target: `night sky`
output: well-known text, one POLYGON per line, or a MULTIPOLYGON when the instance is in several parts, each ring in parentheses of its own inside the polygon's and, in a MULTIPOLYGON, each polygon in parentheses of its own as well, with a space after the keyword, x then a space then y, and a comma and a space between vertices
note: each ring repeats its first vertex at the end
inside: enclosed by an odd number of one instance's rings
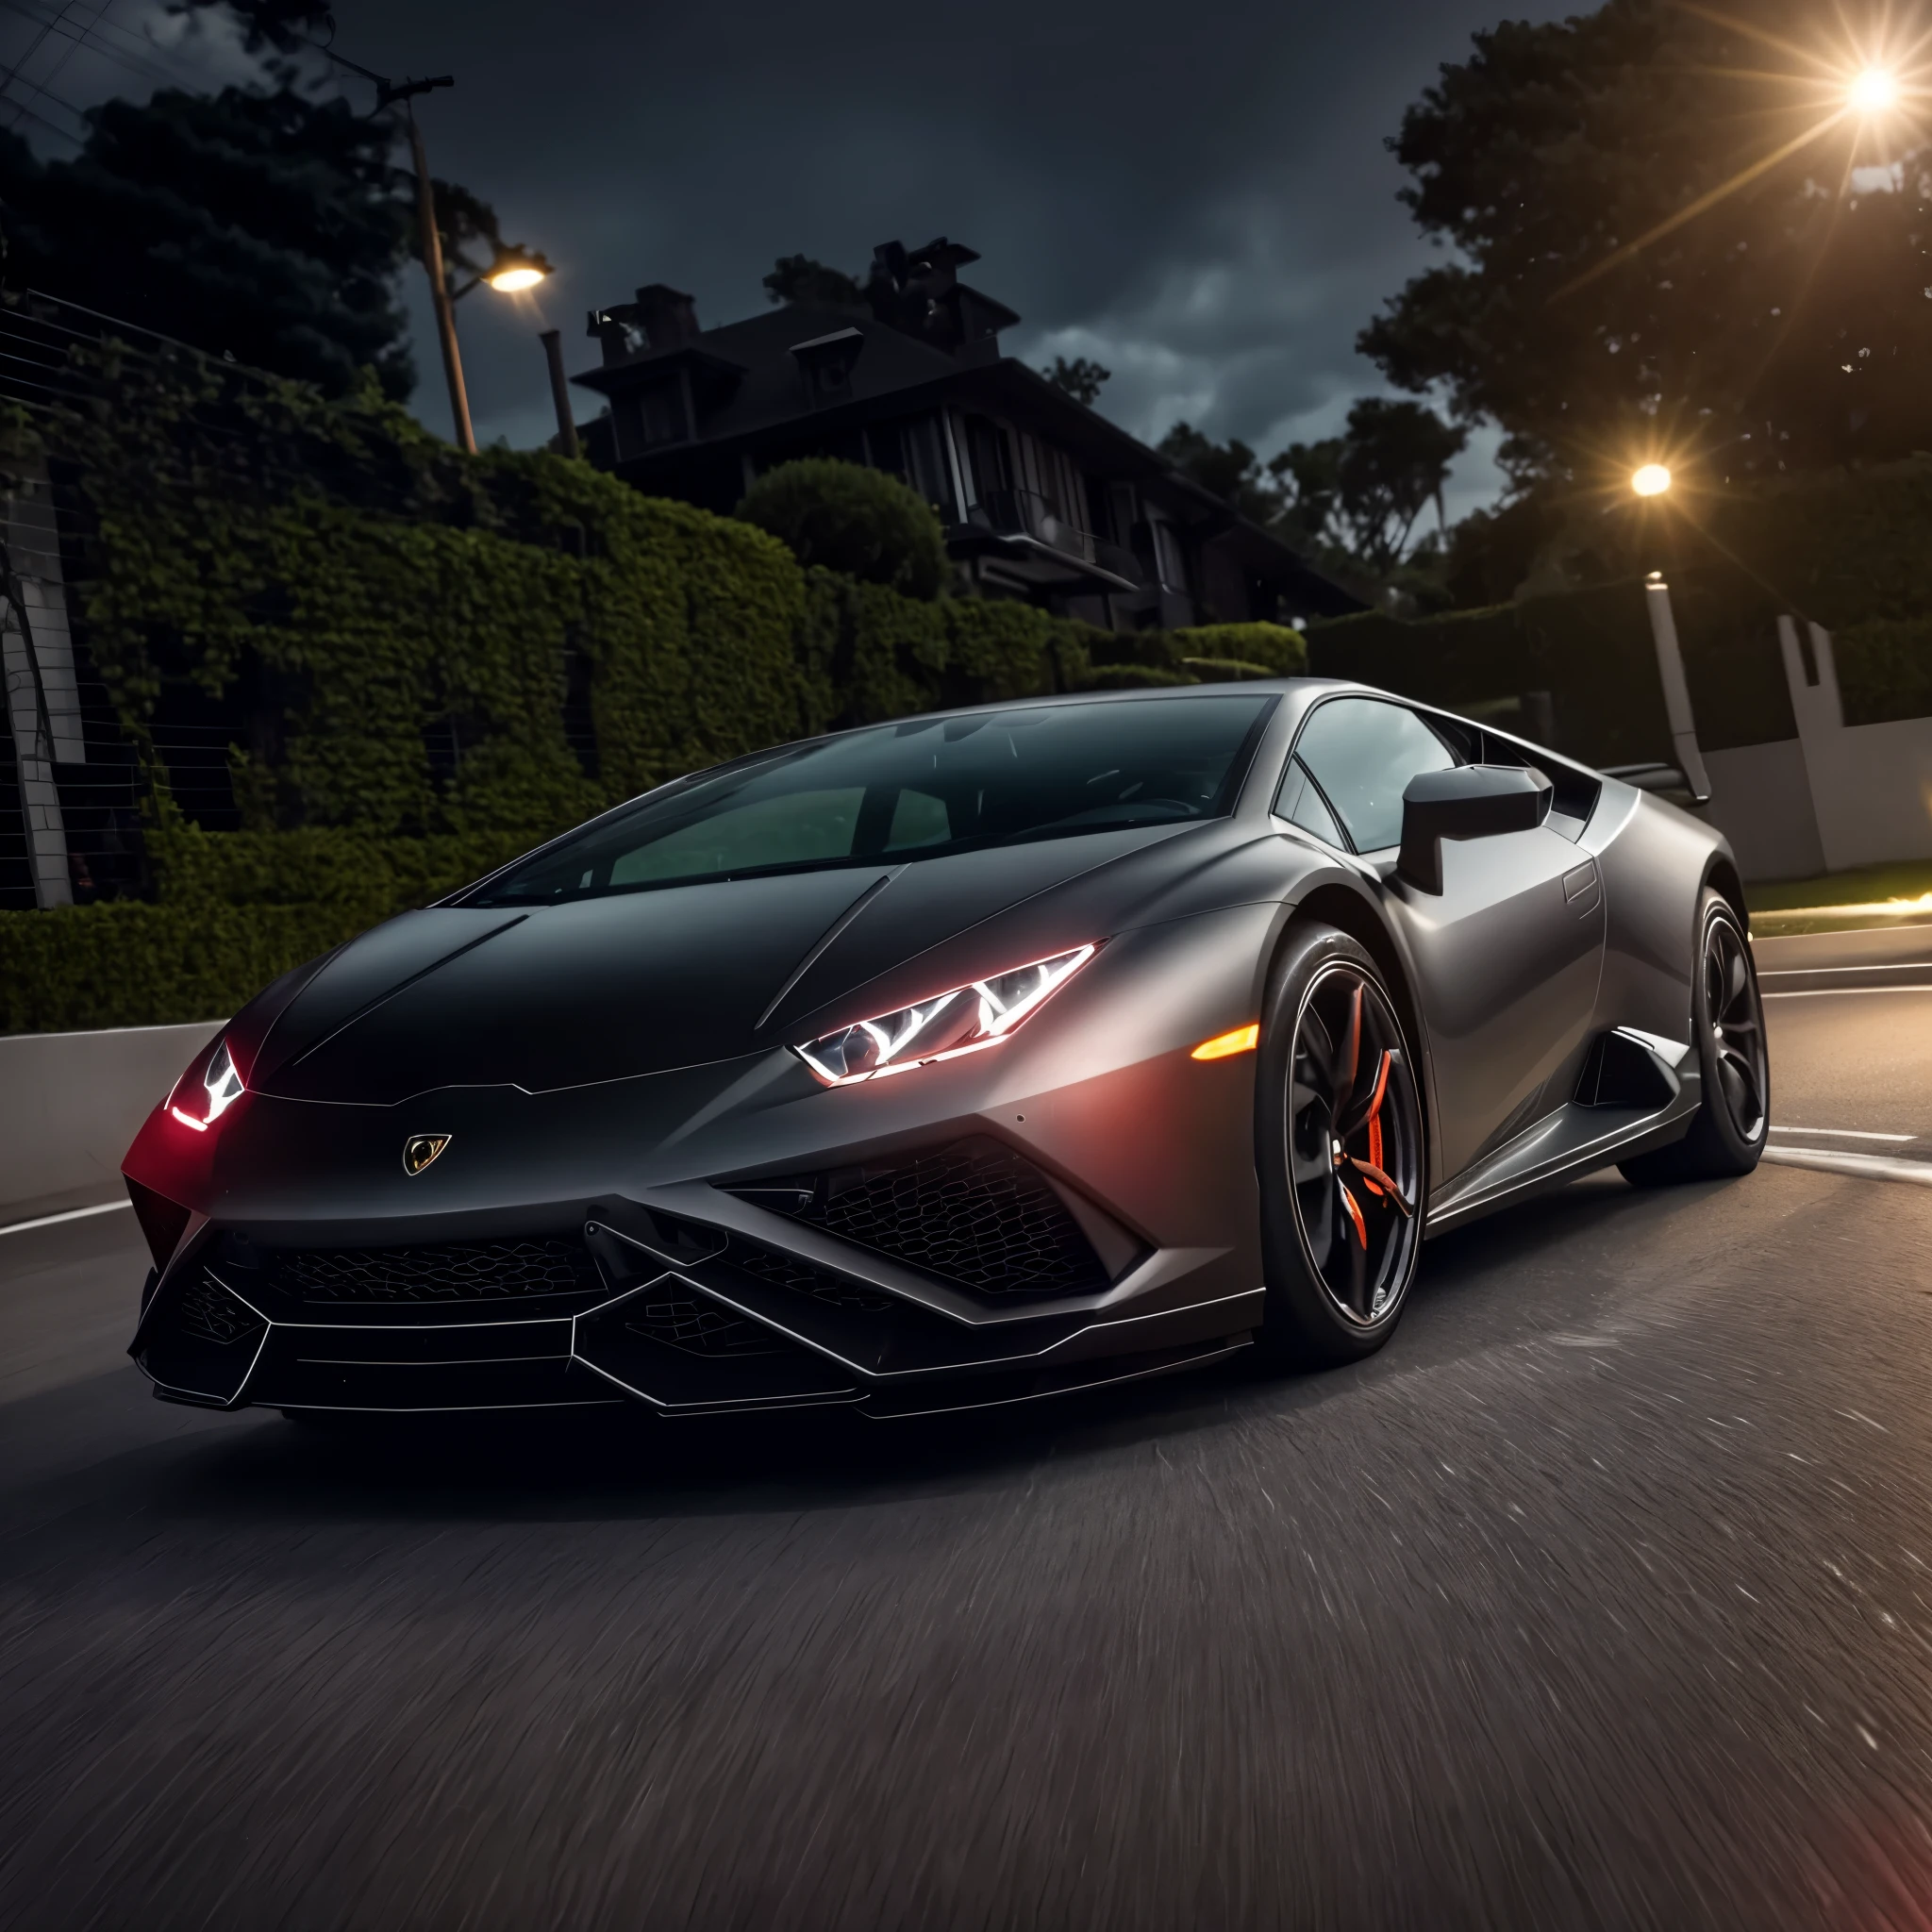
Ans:
MULTIPOLYGON (((339 50, 390 75, 453 72, 458 83, 422 108, 432 167, 494 203, 508 237, 542 249, 559 271, 536 295, 509 299, 479 289, 458 309, 478 437, 530 445, 554 426, 535 329, 560 325, 573 373, 595 362, 583 311, 658 279, 692 291, 708 326, 761 308, 760 278, 777 256, 800 251, 861 275, 876 242, 954 236, 983 255, 967 277, 1023 314, 1006 347, 1038 364, 1058 353, 1093 357, 1114 372, 1100 407, 1134 433, 1156 438, 1180 417, 1270 451, 1337 427, 1351 399, 1380 385, 1351 347, 1358 326, 1429 253, 1394 197, 1401 176, 1382 142, 1441 62, 1462 57, 1471 32, 1498 19, 1502 0, 1358 0, 1271 7, 1224 0, 981 0, 974 6, 726 0, 677 7, 555 0, 337 0, 339 50)), ((29 81, 69 56, 37 107, 54 124, 73 125, 60 105, 152 88, 163 57, 130 69, 52 35, 25 73, 29 81)), ((223 76, 233 57, 161 20, 147 0, 109 0, 104 35, 132 54, 142 30, 175 40, 167 68, 223 76)), ((446 433, 449 413, 418 277, 419 412, 446 433)), ((1450 513, 1493 492, 1494 469, 1479 454, 1465 461, 1450 513)), ((0 59, 11 65, 38 29, 12 9, 0 14, 0 59)), ((40 124, 21 125, 47 153, 69 151, 40 124)))

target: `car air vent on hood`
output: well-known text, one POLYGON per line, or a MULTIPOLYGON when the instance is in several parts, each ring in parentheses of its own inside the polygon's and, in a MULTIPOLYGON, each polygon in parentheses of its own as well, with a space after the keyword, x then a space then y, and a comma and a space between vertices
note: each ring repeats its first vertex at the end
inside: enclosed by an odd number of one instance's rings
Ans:
POLYGON ((729 1190, 746 1201, 778 1211, 939 1278, 982 1293, 1043 1295, 1094 1292, 1108 1286, 1108 1277, 1091 1241, 1044 1175, 1023 1158, 990 1138, 974 1138, 887 1161, 739 1186, 729 1190))

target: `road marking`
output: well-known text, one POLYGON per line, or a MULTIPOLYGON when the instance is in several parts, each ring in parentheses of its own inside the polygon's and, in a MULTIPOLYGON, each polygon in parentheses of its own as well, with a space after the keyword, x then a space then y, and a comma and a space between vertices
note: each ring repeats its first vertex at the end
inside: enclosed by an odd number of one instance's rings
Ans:
POLYGON ((1897 1142, 1912 1141, 1916 1137, 1910 1134, 1879 1132, 1822 1127, 1773 1124, 1768 1131, 1774 1134, 1804 1134, 1897 1142))
POLYGON ((0 1236, 39 1228, 126 1208, 132 1206, 130 1201, 124 1199, 32 1219, 0 1227, 0 1236))
POLYGON ((1857 1177, 1905 1182, 1932 1188, 1932 1162, 1894 1159, 1856 1153, 1800 1147, 1767 1146, 1761 1158, 1768 1161, 1857 1177))
POLYGON ((1794 976, 1824 973, 1867 973, 1886 971, 1918 970, 1932 971, 1932 960, 1903 960, 1853 965, 1823 965, 1784 969, 1759 969, 1758 977, 1794 976))
POLYGON ((1866 995, 1881 995, 1889 993, 1916 993, 1932 992, 1932 984, 1913 984, 1901 986, 1874 987, 1865 986, 1804 990, 1766 991, 1760 996, 1765 999, 1783 998, 1866 995))
POLYGON ((1759 979, 1788 979, 1807 972, 1932 972, 1932 960, 1880 960, 1872 966, 1759 966, 1758 973, 1759 979))

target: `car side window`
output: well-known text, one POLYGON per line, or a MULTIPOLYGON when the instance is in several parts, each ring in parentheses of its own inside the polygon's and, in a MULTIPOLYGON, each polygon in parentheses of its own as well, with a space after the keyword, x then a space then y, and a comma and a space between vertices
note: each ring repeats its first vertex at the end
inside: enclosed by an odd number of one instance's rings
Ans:
POLYGON ((1298 759, 1293 759, 1285 776, 1274 808, 1277 816, 1287 819, 1313 836, 1335 847, 1346 849, 1346 841, 1320 792, 1298 759))
POLYGON ((1404 791, 1409 780, 1421 774, 1453 768, 1458 761, 1447 745, 1415 713, 1395 703, 1374 699, 1340 698, 1320 705, 1306 723, 1296 743, 1294 763, 1304 766, 1358 852, 1378 851, 1400 843, 1404 791))

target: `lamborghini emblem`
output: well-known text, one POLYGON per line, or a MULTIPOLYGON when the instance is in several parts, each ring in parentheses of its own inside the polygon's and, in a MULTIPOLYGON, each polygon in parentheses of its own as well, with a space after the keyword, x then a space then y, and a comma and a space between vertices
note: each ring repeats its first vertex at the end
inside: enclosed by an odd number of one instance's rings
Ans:
POLYGON ((405 1143, 402 1158, 405 1173, 412 1177, 420 1174, 438 1158, 453 1139, 449 1134, 417 1134, 409 1137, 405 1143))

